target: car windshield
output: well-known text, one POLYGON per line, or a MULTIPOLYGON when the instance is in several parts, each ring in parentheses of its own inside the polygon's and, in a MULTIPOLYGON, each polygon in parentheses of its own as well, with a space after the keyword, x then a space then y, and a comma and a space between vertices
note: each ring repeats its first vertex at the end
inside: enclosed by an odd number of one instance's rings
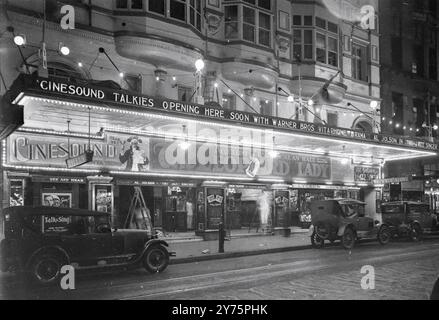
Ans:
POLYGON ((419 214, 429 212, 429 207, 426 205, 411 205, 410 204, 409 209, 410 214, 419 214))
POLYGON ((404 212, 403 205, 384 205, 382 208, 382 214, 402 213, 404 212))
POLYGON ((364 205, 360 204, 356 204, 352 203, 353 204, 343 204, 342 207, 346 217, 351 217, 356 215, 361 216, 363 216, 365 212, 365 210, 364 205))

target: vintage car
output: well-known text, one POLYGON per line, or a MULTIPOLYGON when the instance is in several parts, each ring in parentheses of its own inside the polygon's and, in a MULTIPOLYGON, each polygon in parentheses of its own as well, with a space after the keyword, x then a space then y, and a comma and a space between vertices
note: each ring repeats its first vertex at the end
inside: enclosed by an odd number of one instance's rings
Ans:
POLYGON ((335 242, 340 239, 342 246, 346 249, 352 249, 355 245, 356 240, 365 239, 377 239, 381 245, 387 244, 391 238, 390 231, 388 226, 365 216, 365 203, 359 201, 347 199, 335 199, 337 200, 313 201, 311 205, 312 226, 310 229, 311 242, 314 248, 322 248, 325 241, 335 242))
POLYGON ((3 272, 11 271, 23 272, 32 280, 40 284, 53 284, 59 281, 61 268, 65 265, 72 265, 76 270, 103 269, 114 267, 135 268, 143 266, 150 273, 162 272, 168 267, 169 257, 175 255, 167 250, 168 244, 153 235, 151 226, 143 230, 122 230, 112 229, 110 222, 110 216, 106 213, 83 210, 48 207, 14 207, 3 210, 3 215, 5 230, 5 238, 0 244, 0 267, 3 272))
POLYGON ((437 215, 431 213, 430 210, 429 205, 425 203, 409 202, 401 202, 393 202, 382 204, 381 208, 382 218, 383 222, 389 226, 392 236, 407 237, 413 241, 417 241, 421 240, 424 234, 435 232, 439 232, 439 224, 437 215))

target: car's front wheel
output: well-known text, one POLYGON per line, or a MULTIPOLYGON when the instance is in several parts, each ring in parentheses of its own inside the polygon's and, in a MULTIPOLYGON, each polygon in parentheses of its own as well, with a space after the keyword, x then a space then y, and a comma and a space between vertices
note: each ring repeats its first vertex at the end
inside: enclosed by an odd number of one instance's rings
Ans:
POLYGON ((342 237, 342 245, 346 250, 350 250, 354 248, 355 244, 355 239, 356 241, 354 230, 353 232, 352 228, 347 228, 344 233, 342 237))
POLYGON ((311 243, 313 248, 315 248, 320 249, 324 247, 324 239, 323 239, 314 231, 312 235, 311 236, 311 243))
POLYGON ((386 245, 390 242, 392 235, 390 230, 388 227, 382 226, 378 233, 378 240, 381 245, 386 245))
POLYGON ((29 271, 30 280, 35 283, 42 285, 53 285, 59 282, 61 274, 61 269, 63 265, 63 261, 58 256, 51 254, 42 254, 33 259, 33 261, 30 266, 29 271))
POLYGON ((166 248, 161 245, 155 245, 149 248, 148 248, 144 256, 143 261, 143 265, 146 270, 151 273, 159 273, 164 271, 167 267, 169 263, 169 254, 166 248))

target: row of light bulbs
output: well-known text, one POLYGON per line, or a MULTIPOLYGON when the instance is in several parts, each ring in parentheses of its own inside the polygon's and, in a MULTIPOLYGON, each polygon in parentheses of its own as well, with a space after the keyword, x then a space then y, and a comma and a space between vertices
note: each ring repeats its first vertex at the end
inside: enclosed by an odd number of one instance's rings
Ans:
MULTIPOLYGON (((25 46, 27 42, 25 35, 20 34, 14 37, 14 43, 18 46, 25 46)), ((61 55, 68 56, 70 53, 70 48, 65 45, 60 41, 58 50, 61 55)), ((201 72, 205 67, 205 63, 203 59, 198 59, 195 63, 195 67, 197 72, 201 72)), ((293 95, 289 95, 287 99, 288 102, 292 103, 296 101, 296 99, 293 95)), ((372 101, 370 106, 374 109, 378 108, 378 101, 372 101)), ((315 103, 313 99, 309 99, 306 104, 310 107, 314 106, 315 103)), ((82 62, 78 62, 78 67, 82 68, 84 66, 82 62)), ((122 72, 120 72, 119 75, 120 78, 124 78, 125 74, 122 72)), ((177 79, 176 75, 171 78, 175 82, 177 79)), ((437 125, 434 125, 434 131, 439 129, 437 125)), ((218 88, 218 83, 215 83, 213 87, 218 88)), ((160 81, 160 77, 156 76, 156 81, 160 81)), ((228 93, 232 93, 232 89, 228 89, 228 93)), ((253 97, 253 101, 257 101, 257 97, 253 97)), ((242 99, 245 95, 241 93, 240 95, 242 99)), ((343 113, 343 116, 347 116, 347 113, 343 113)), ((299 103, 302 103, 301 99, 299 99, 299 103)), ((269 103, 269 101, 267 100, 264 102, 269 103)), ((320 112, 320 110, 318 109, 315 111, 320 112)), ((389 124, 393 124, 391 120, 389 124)), ((397 124, 397 128, 400 126, 397 124)), ((409 129, 412 131, 412 128, 409 129)), ((416 130, 419 132, 419 129, 416 130)))
MULTIPOLYGON (((387 122, 385 121, 388 120, 384 117, 383 116, 382 120, 384 123, 392 126, 394 125, 396 129, 401 128, 404 130, 408 130, 407 129, 411 132, 416 131, 416 132, 420 132, 420 128, 415 128, 400 124, 401 123, 396 122, 391 119, 387 122)), ((430 127, 437 132, 439 130, 439 126, 436 124, 430 127)), ((423 124, 422 128, 426 128, 429 127, 425 124, 423 124)))

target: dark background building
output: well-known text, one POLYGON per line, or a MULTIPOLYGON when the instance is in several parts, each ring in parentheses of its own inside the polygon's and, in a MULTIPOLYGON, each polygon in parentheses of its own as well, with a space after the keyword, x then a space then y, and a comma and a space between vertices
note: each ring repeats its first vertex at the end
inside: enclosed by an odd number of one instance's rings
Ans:
MULTIPOLYGON (((438 45, 438 28, 439 6, 437 0, 381 0, 379 4, 379 25, 380 31, 382 103, 381 109, 382 117, 382 129, 383 133, 425 138, 431 141, 437 140, 439 120, 438 45)), ((405 185, 395 184, 391 189, 392 198, 402 197, 414 200, 419 200, 419 195, 425 191, 435 193, 434 187, 437 186, 438 158, 431 158, 426 161, 402 161, 387 168, 387 177, 426 176, 425 181, 406 183, 405 185)))

